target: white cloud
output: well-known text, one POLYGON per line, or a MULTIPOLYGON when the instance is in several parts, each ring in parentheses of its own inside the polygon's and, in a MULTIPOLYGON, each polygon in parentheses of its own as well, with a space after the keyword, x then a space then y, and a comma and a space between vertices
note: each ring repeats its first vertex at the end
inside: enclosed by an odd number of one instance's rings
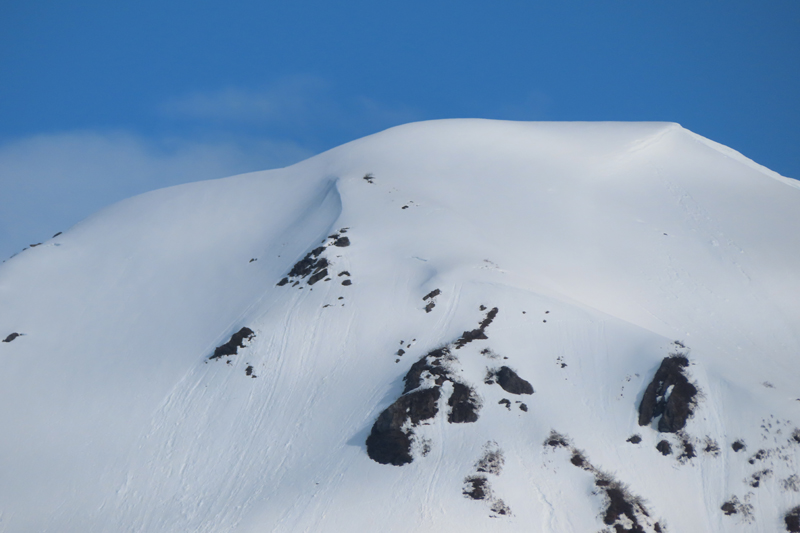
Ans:
POLYGON ((179 98, 168 100, 160 107, 160 111, 168 118, 257 123, 283 123, 289 121, 304 121, 317 112, 330 107, 327 91, 328 87, 321 79, 309 76, 294 76, 288 77, 260 90, 231 87, 213 91, 191 93, 179 98))
POLYGON ((260 89, 229 87, 214 91, 196 92, 167 101, 156 110, 162 117, 172 121, 175 131, 183 132, 180 137, 152 139, 122 131, 112 132, 83 131, 33 136, 0 144, 0 261, 28 245, 44 240, 107 205, 139 193, 176 184, 289 165, 322 150, 392 126, 420 119, 420 114, 413 109, 389 106, 364 97, 336 97, 331 85, 314 76, 290 76, 260 89), (196 140, 202 131, 212 140, 196 140), (295 141, 273 141, 279 138, 295 141))
POLYGON ((290 135, 308 138, 329 140, 334 137, 337 144, 393 126, 422 119, 423 115, 418 110, 405 106, 392 106, 361 96, 338 97, 333 86, 319 78, 311 76, 288 76, 260 89, 247 89, 230 87, 212 91, 196 92, 166 101, 158 110, 163 116, 172 120, 210 123, 228 127, 245 126, 281 136, 290 135))
POLYGON ((250 171, 286 166, 312 155, 311 151, 292 143, 284 143, 261 139, 245 139, 214 141, 193 141, 177 139, 150 140, 125 132, 104 133, 83 131, 30 137, 0 145, 0 261, 26 246, 46 239, 56 232, 67 228, 102 207, 130 196, 154 189, 186 182, 223 177, 250 171))

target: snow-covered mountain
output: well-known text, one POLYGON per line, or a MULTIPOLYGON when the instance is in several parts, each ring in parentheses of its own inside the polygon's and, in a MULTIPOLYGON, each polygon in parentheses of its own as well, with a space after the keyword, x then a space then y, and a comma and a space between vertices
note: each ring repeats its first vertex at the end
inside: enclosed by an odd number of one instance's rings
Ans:
POLYGON ((0 532, 276 532, 409 531, 508 532, 800 532, 800 185, 673 123, 526 123, 450 120, 405 125, 350 143, 288 168, 162 189, 119 203, 0 265, 0 532))

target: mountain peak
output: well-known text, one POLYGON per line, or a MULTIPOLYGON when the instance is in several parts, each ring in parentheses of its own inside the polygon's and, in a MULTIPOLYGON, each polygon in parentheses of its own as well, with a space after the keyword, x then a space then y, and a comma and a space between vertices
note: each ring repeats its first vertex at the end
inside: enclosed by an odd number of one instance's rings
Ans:
POLYGON ((764 531, 793 524, 799 500, 800 370, 800 232, 800 192, 794 183, 673 123, 525 123, 469 119, 406 124, 341 146, 290 167, 158 190, 120 202, 0 266, 0 337, 14 340, 0 344, 0 422, 10 437, 0 442, 0 530, 7 531, 487 531, 764 531))

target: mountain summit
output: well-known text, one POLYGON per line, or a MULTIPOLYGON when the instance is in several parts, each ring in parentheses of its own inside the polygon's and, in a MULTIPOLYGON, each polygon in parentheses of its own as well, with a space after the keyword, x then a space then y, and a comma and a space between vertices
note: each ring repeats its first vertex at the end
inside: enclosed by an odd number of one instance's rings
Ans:
POLYGON ((478 120, 446 120, 404 125, 344 145, 287 168, 161 189, 116 204, 0 265, 0 532, 368 531, 539 532, 800 532, 800 186, 725 147, 668 123, 522 123, 478 120))

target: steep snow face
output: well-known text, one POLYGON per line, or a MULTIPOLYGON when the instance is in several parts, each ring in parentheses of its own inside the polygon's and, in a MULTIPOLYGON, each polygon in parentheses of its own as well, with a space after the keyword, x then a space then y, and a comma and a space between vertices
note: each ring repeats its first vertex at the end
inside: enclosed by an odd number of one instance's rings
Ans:
POLYGON ((800 499, 800 187, 738 154, 670 123, 524 123, 454 120, 405 125, 350 143, 291 167, 159 190, 111 206, 57 237, 0 265, 0 418, 0 531, 542 531, 792 531, 800 499))

